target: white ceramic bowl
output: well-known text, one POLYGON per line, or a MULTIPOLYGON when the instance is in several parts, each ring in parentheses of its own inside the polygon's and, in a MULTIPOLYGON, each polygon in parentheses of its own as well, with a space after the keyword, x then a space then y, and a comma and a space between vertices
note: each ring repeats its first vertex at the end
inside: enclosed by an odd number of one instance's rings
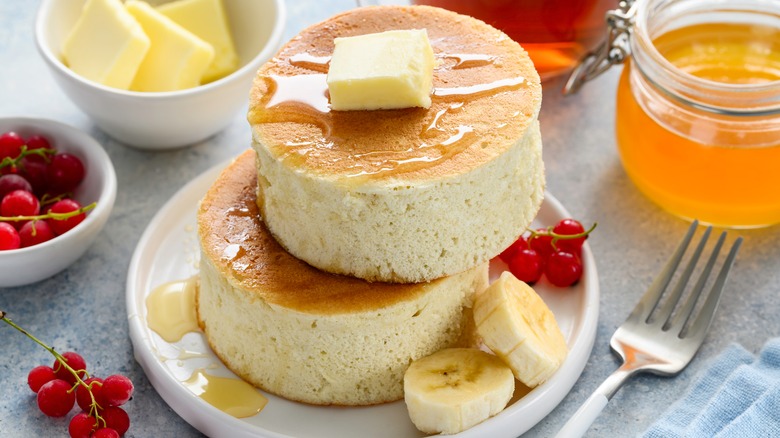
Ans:
POLYGON ((114 168, 109 157, 101 145, 90 136, 73 127, 51 120, 27 118, 0 118, 0 133, 13 130, 25 138, 33 134, 40 134, 46 136, 57 151, 72 153, 81 159, 85 168, 85 178, 74 193, 74 198, 84 206, 96 201, 96 207, 88 212, 86 218, 74 228, 53 239, 34 246, 12 250, 0 251, 0 288, 25 285, 45 279, 63 270, 81 257, 94 241, 108 220, 116 198, 117 184, 114 168))
MULTIPOLYGON (((133 92, 111 88, 80 77, 62 63, 61 45, 74 25, 86 0, 43 0, 36 18, 35 36, 38 49, 60 87, 71 100, 94 121, 97 126, 119 141, 138 148, 160 150, 175 148, 201 141, 225 128, 247 102, 252 81, 258 68, 280 48, 285 18, 284 0, 223 0, 241 63, 237 71, 216 81, 194 88, 171 92, 133 92)), ((151 0, 152 4, 164 3, 164 0, 151 0)))

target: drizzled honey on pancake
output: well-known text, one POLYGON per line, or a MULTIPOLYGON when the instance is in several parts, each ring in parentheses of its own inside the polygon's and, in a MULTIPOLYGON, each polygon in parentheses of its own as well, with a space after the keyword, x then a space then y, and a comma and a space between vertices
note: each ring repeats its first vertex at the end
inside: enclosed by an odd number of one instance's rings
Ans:
POLYGON ((340 177, 385 180, 403 175, 403 179, 414 180, 465 172, 500 155, 513 143, 510 139, 520 138, 537 116, 542 94, 538 76, 530 62, 523 62, 522 49, 501 32, 486 26, 475 29, 476 20, 457 18, 423 10, 428 7, 393 8, 357 10, 331 18, 327 26, 313 26, 288 43, 277 56, 260 70, 252 94, 249 117, 257 138, 261 138, 271 154, 307 171, 340 177), (417 108, 367 111, 331 111, 328 102, 326 76, 334 38, 402 28, 426 28, 437 62, 433 75, 432 106, 428 109, 417 108))
POLYGON ((360 279, 323 272, 288 254, 268 231, 259 216, 256 201, 256 170, 254 166, 254 152, 248 151, 238 157, 230 168, 230 176, 219 178, 199 207, 198 224, 202 251, 218 270, 248 293, 254 294, 263 302, 299 312, 315 312, 320 315, 355 313, 385 308, 420 296, 437 284, 410 284, 406 285, 368 282, 360 279))

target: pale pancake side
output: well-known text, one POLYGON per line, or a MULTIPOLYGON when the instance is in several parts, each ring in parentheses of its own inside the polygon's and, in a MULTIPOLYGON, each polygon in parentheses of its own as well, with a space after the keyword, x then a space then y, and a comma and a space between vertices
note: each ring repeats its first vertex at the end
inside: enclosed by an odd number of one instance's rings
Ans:
POLYGON ((288 254, 276 241, 263 223, 257 207, 257 181, 254 150, 247 150, 223 171, 200 203, 197 218, 200 242, 203 251, 232 285, 272 305, 277 305, 293 310, 325 315, 332 314, 364 312, 414 300, 442 280, 418 284, 397 284, 373 283, 346 276, 330 274, 320 271, 288 254))

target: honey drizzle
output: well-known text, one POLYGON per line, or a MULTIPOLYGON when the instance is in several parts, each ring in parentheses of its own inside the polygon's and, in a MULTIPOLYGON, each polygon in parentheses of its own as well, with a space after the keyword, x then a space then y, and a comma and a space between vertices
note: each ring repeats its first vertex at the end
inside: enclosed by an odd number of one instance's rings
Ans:
MULTIPOLYGON (((279 158, 301 164, 309 158, 316 157, 321 149, 332 149, 340 139, 333 131, 340 111, 330 111, 326 74, 330 60, 330 56, 314 56, 307 53, 290 55, 289 64, 320 73, 288 76, 273 75, 265 76, 267 91, 257 106, 250 110, 249 119, 251 123, 299 123, 316 125, 323 133, 322 138, 314 140, 303 139, 285 142, 286 149, 279 158)), ((395 174, 418 170, 455 155, 467 149, 478 136, 473 126, 460 125, 452 132, 446 132, 438 124, 446 114, 460 109, 470 101, 505 92, 517 90, 526 83, 524 77, 511 77, 487 83, 457 87, 435 87, 432 93, 433 104, 449 102, 449 106, 437 112, 431 121, 421 127, 421 142, 406 151, 389 150, 351 153, 352 157, 364 160, 349 167, 343 175, 351 178, 360 177, 365 178, 391 172, 395 174), (424 140, 447 133, 448 137, 431 144, 424 140), (399 153, 409 156, 401 159, 397 158, 399 153)), ((481 67, 495 62, 496 56, 477 54, 458 54, 438 54, 442 58, 456 60, 453 66, 441 68, 460 69, 481 67)), ((415 111, 419 109, 390 110, 391 111, 415 111)), ((342 160, 334 157, 330 162, 337 163, 342 160)))
POLYGON ((459 53, 457 54, 441 54, 437 55, 438 58, 455 60, 455 64, 450 68, 455 69, 462 69, 486 66, 493 63, 497 59, 495 56, 482 54, 465 54, 459 53))
POLYGON ((480 84, 469 86, 445 88, 441 87, 434 88, 433 92, 433 96, 442 98, 459 97, 467 97, 474 99, 503 91, 508 91, 516 89, 526 81, 523 77, 516 77, 514 78, 508 78, 484 84, 480 84))
POLYGON ((315 56, 305 52, 300 53, 296 53, 289 58, 289 63, 294 66, 322 73, 327 73, 328 71, 329 65, 331 58, 330 56, 315 56))
POLYGON ((244 206, 245 207, 233 207, 229 208, 226 212, 227 216, 236 217, 252 217, 253 215, 248 207, 244 206))
POLYGON ((269 79, 273 85, 270 90, 271 99, 265 104, 266 108, 272 108, 281 104, 294 102, 308 106, 321 113, 326 113, 330 112, 330 108, 328 96, 328 89, 325 74, 312 74, 308 75, 280 76, 270 76, 269 79))
POLYGON ((459 102, 449 105, 448 107, 438 111, 431 122, 421 133, 421 137, 431 137, 434 131, 443 132, 443 128, 439 127, 439 122, 442 117, 446 114, 450 112, 457 111, 463 107, 463 102, 459 102))
POLYGON ((169 282, 156 287, 146 298, 147 317, 147 325, 167 342, 178 342, 186 333, 200 330, 199 329, 195 307, 195 297, 198 285, 198 276, 186 280, 169 282))
POLYGON ((214 376, 206 373, 204 369, 196 369, 188 380, 183 382, 186 387, 197 396, 222 411, 237 418, 251 417, 261 411, 266 405, 268 401, 257 389, 244 381, 236 378, 214 376))
MULTIPOLYGON (((423 165, 454 156, 465 149, 470 144, 474 137, 474 129, 469 126, 461 125, 456 128, 456 132, 444 141, 430 145, 423 142, 416 148, 410 148, 405 151, 411 155, 415 151, 427 151, 425 155, 401 159, 382 157, 389 153, 385 151, 374 151, 353 154, 353 156, 369 162, 375 166, 374 171, 367 171, 365 165, 356 165, 351 167, 354 171, 345 175, 351 179, 370 176, 383 171, 393 171, 406 170, 411 167, 423 165)), ((391 152, 392 155, 397 155, 397 152, 391 152)))
POLYGON ((222 252, 222 258, 227 261, 230 262, 232 267, 235 271, 242 272, 249 268, 250 264, 243 256, 246 255, 246 249, 238 243, 231 243, 224 248, 222 252))
MULTIPOLYGON (((147 313, 147 325, 168 343, 178 342, 186 332, 199 331, 196 312, 195 296, 198 286, 198 275, 188 279, 169 282, 156 287, 146 299, 147 313)), ((206 373, 204 368, 194 369, 190 377, 182 383, 195 395, 217 408, 237 418, 243 418, 255 415, 265 407, 268 401, 256 388, 239 378, 214 376, 206 373)), ((209 358, 209 353, 179 349, 176 364, 182 368, 183 360, 209 358)), ((214 368, 217 364, 211 364, 207 368, 214 368)))
MULTIPOLYGON (((497 57, 495 56, 483 54, 474 54, 458 53, 454 54, 442 53, 435 56, 440 59, 450 59, 455 61, 455 64, 450 68, 455 69, 462 69, 486 66, 496 61, 497 57)), ((327 73, 332 56, 318 56, 312 55, 306 52, 301 52, 290 56, 289 63, 294 66, 322 73, 327 73)))

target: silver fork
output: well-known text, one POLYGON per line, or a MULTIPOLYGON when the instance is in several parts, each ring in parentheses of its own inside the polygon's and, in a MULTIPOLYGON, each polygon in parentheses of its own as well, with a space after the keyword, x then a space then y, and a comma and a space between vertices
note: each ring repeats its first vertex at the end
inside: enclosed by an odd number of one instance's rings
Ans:
POLYGON ((698 222, 694 221, 676 250, 625 321, 612 336, 610 343, 613 352, 621 357, 623 364, 601 384, 557 434, 559 438, 579 437, 583 435, 621 386, 635 373, 648 372, 664 376, 674 376, 684 369, 694 356, 701 345, 713 319, 726 279, 742 241, 741 236, 735 240, 709 292, 702 294, 705 284, 713 269, 726 236, 726 231, 721 234, 696 283, 682 306, 678 308, 684 290, 703 251, 712 227, 705 230, 695 250, 672 290, 664 294, 670 283, 697 228, 698 222), (696 305, 700 298, 704 300, 701 306, 696 305), (698 306, 697 314, 693 315, 698 306))

